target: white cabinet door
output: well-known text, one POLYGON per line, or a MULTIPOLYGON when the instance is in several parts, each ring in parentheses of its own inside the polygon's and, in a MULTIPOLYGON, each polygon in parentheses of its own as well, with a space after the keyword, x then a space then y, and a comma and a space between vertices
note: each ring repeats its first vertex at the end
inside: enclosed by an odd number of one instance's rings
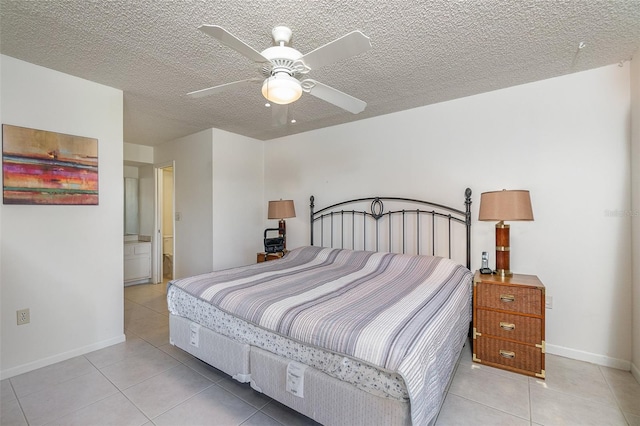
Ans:
POLYGON ((141 243, 130 243, 125 245, 124 268, 124 279, 125 283, 133 281, 143 280, 151 278, 151 244, 148 242, 143 242, 141 243))

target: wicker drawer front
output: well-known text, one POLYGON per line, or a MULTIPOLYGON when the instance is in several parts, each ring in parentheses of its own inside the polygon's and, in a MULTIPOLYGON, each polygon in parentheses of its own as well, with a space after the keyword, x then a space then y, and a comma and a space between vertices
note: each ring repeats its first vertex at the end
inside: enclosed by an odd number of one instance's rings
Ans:
POLYGON ((491 338, 483 336, 478 336, 475 342, 475 356, 482 364, 494 364, 509 367, 533 375, 542 373, 543 367, 543 358, 542 349, 532 346, 510 342, 504 340, 491 338))
POLYGON ((477 306, 536 315, 542 315, 542 292, 540 289, 518 286, 488 285, 480 283, 476 286, 477 306))
POLYGON ((540 318, 530 317, 514 314, 510 314, 493 311, 489 311, 482 309, 477 309, 475 327, 477 332, 483 334, 487 334, 498 337, 510 339, 533 344, 541 344, 542 340, 542 321, 540 318))

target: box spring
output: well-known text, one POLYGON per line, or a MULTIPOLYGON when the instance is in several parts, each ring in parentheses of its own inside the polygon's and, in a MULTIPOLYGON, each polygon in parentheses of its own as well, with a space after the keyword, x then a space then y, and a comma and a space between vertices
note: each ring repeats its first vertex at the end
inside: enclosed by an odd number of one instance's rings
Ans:
POLYGON ((304 375, 304 398, 297 397, 286 391, 286 380, 287 366, 292 361, 258 348, 232 340, 181 316, 170 314, 170 327, 171 343, 243 383, 250 382, 252 388, 309 417, 325 425, 411 425, 410 402, 380 397, 361 390, 350 384, 329 376, 312 367, 307 366, 304 375), (191 325, 198 327, 198 346, 191 344, 191 325))
POLYGON ((176 346, 205 362, 228 374, 240 382, 245 383, 250 382, 250 362, 249 358, 250 348, 248 344, 240 343, 214 332, 207 328, 200 326, 181 316, 170 314, 170 328, 171 344, 176 346), (198 346, 191 344, 191 326, 198 327, 198 346))
POLYGON ((296 396, 286 390, 286 379, 289 360, 256 347, 251 347, 250 358, 252 372, 250 385, 256 390, 265 394, 287 406, 325 425, 411 425, 410 405, 408 401, 402 401, 376 396, 361 390, 352 385, 329 376, 311 367, 305 367, 304 376, 303 397, 296 396))

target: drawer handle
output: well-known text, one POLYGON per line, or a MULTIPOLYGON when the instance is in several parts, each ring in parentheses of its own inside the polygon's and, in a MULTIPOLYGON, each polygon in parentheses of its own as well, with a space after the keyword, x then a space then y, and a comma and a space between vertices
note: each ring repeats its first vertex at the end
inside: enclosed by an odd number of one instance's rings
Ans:
POLYGON ((505 329, 503 330, 511 331, 515 329, 515 324, 512 323, 500 322, 500 328, 505 329))
POLYGON ((501 294, 500 296, 500 300, 503 302, 514 302, 515 300, 515 296, 513 295, 505 294, 501 294))
POLYGON ((508 358, 510 359, 515 358, 515 352, 510 351, 500 350, 499 352, 500 356, 505 357, 503 358, 508 358))

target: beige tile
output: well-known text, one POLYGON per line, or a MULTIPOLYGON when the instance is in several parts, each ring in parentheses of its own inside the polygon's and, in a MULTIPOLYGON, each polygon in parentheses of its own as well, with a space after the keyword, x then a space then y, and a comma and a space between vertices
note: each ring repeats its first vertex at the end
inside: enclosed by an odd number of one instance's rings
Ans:
POLYGON ((528 382, 529 376, 494 367, 489 366, 479 363, 471 361, 471 357, 467 360, 466 358, 458 364, 458 368, 460 368, 464 370, 483 371, 491 374, 503 376, 503 377, 523 382, 528 382))
POLYGON ((9 399, 5 400, 4 397, 0 402, 0 426, 27 426, 28 424, 20 406, 17 399, 9 399))
POLYGON ((640 426, 640 416, 634 414, 628 413, 624 412, 626 413, 623 413, 628 422, 629 426, 640 426))
POLYGON ((169 344, 169 325, 163 325, 158 327, 132 333, 131 330, 126 330, 127 333, 131 333, 137 337, 142 339, 151 345, 157 348, 169 344))
POLYGON ((40 391, 48 387, 95 371, 95 367, 83 356, 79 356, 20 375, 9 379, 18 398, 40 391))
POLYGON ((130 357, 101 369, 101 372, 120 389, 125 389, 141 382, 165 371, 179 364, 179 362, 173 358, 157 349, 145 353, 144 357, 130 357))
POLYGON ((166 294, 157 294, 147 298, 148 299, 140 303, 140 304, 153 310, 164 315, 168 315, 167 300, 166 294))
POLYGON ((196 359, 194 356, 176 346, 175 346, 168 343, 158 347, 159 349, 181 362, 184 363, 188 361, 196 359))
POLYGON ((243 426, 282 426, 282 424, 276 420, 268 416, 261 412, 257 412, 247 420, 240 425, 243 426))
POLYGON ((10 381, 9 379, 5 379, 5 380, 0 381, 0 401, 12 401, 17 399, 17 398, 14 391, 10 381))
POLYGON ((457 425, 461 426, 466 425, 493 425, 516 426, 529 426, 529 421, 504 412, 452 394, 448 394, 442 407, 436 422, 436 426, 440 426, 457 425))
POLYGON ((127 329, 131 324, 141 320, 143 320, 151 316, 162 315, 145 306, 129 301, 125 301, 124 317, 124 325, 127 329))
POLYGON ((179 365, 129 388, 123 391, 124 395, 131 401, 149 418, 153 418, 172 408, 205 389, 213 385, 214 383, 184 365, 179 365))
POLYGON ((131 300, 137 303, 145 300, 150 296, 156 295, 166 290, 166 288, 159 285, 142 284, 140 285, 126 286, 124 289, 124 295, 125 299, 131 300))
POLYGON ((603 425, 612 426, 618 425, 623 426, 627 424, 622 413, 617 407, 606 404, 595 402, 589 399, 531 384, 531 408, 532 422, 544 425, 570 425, 599 426, 603 425))
POLYGON ((598 366, 605 378, 608 382, 613 381, 617 381, 633 383, 639 384, 635 378, 630 371, 607 367, 603 366, 598 366))
POLYGON ((19 398, 20 403, 28 422, 31 426, 44 424, 50 422, 107 397, 117 393, 117 390, 98 370, 48 387, 35 393, 19 398))
POLYGON ((129 288, 125 295, 125 299, 153 309, 154 306, 161 308, 166 311, 167 310, 166 295, 166 291, 157 289, 150 286, 134 286, 138 288, 129 288))
POLYGON ((257 408, 262 408, 271 401, 271 398, 263 394, 252 389, 248 383, 241 383, 227 376, 221 380, 217 382, 218 385, 257 408))
POLYGON ((61 418, 47 424, 47 426, 76 426, 97 425, 132 426, 139 426, 146 423, 150 420, 124 396, 120 393, 101 400, 61 418))
POLYGON ((521 418, 529 419, 529 395, 528 382, 515 378, 494 374, 485 370, 460 364, 449 389, 449 393, 477 402, 521 418))
POLYGON ((639 416, 640 416, 640 385, 629 371, 620 370, 601 366, 600 368, 622 411, 639 416))
POLYGON ((610 386, 619 405, 622 410, 629 413, 640 416, 640 384, 631 382, 623 382, 611 381, 610 386))
MULTIPOLYGON (((125 321, 125 328, 140 336, 143 333, 153 331, 161 327, 168 327, 169 321, 169 317, 146 308, 150 311, 140 318, 132 321, 125 321)), ((141 307, 136 309, 142 309, 141 307)))
POLYGON ((220 387, 213 385, 195 396, 157 417, 153 421, 155 425, 160 426, 191 425, 207 425, 211 424, 222 425, 239 425, 255 414, 258 410, 220 387))
POLYGON ((547 354, 546 359, 546 376, 545 380, 531 378, 530 382, 535 385, 542 388, 554 390, 587 399, 596 402, 613 406, 617 405, 615 400, 600 369, 597 365, 585 362, 547 354))
POLYGON ((194 357, 192 359, 185 361, 184 360, 184 364, 200 374, 204 376, 213 382, 216 383, 231 376, 202 361, 194 357))
POLYGON ((109 347, 86 354, 85 356, 96 368, 100 369, 130 357, 143 357, 146 352, 154 350, 155 347, 141 338, 136 336, 132 337, 127 337, 126 341, 109 347))
POLYGON ((321 426, 320 424, 312 419, 297 412, 274 400, 271 401, 271 402, 261 409, 261 411, 270 417, 275 419, 285 426, 321 426))

